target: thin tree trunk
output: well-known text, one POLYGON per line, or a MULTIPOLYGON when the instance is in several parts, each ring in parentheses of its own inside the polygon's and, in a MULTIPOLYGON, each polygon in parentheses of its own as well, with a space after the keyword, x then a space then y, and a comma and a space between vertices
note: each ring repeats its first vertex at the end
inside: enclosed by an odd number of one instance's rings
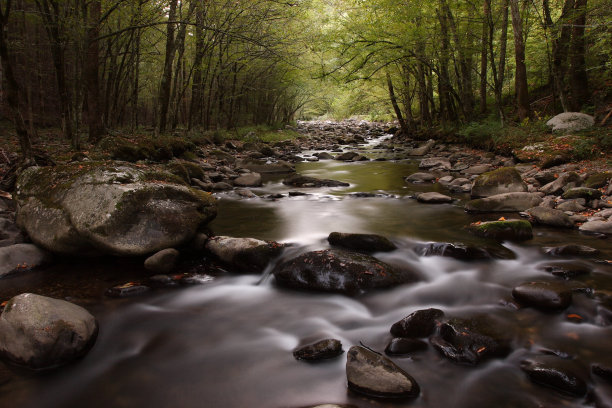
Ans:
MULTIPOLYGON (((176 50, 175 41, 175 27, 174 23, 169 23, 167 26, 167 33, 164 64, 164 69, 160 85, 159 99, 158 103, 159 107, 156 130, 160 133, 165 132, 166 128, 171 86, 172 72, 173 62, 176 50)), ((178 0, 171 0, 168 16, 168 21, 174 21, 175 19, 178 0)))
POLYGON ((574 17, 572 27, 572 35, 570 47, 570 61, 569 80, 571 91, 571 109, 578 112, 589 99, 589 93, 588 78, 586 70, 585 53, 585 41, 584 37, 586 21, 587 4, 587 0, 576 0, 574 6, 574 17))
POLYGON ((103 135, 104 131, 100 106, 99 68, 99 43, 97 39, 99 35, 99 23, 101 12, 101 4, 100 0, 92 0, 89 5, 89 14, 88 19, 89 23, 87 57, 85 63, 85 80, 87 91, 87 115, 89 131, 88 139, 90 143, 97 143, 103 135))
POLYGON ((407 136, 408 132, 408 128, 403 116, 395 95, 394 88, 390 74, 386 71, 386 79, 389 95, 390 100, 397 118, 400 125, 401 133, 407 136))
POLYGON ((525 62, 525 47, 523 35, 523 24, 520 12, 519 4, 519 0, 510 0, 510 4, 514 37, 516 70, 515 75, 515 87, 518 116, 521 121, 532 116, 529 102, 527 78, 527 74, 525 62))
POLYGON ((487 51, 489 27, 488 26, 488 21, 491 14, 490 7, 490 0, 483 0, 483 14, 484 16, 482 28, 481 45, 481 55, 480 78, 480 113, 482 114, 486 113, 487 107, 487 76, 488 64, 487 57, 488 51, 487 51))
MULTIPOLYGON (((557 23, 560 28, 553 31, 554 38, 552 44, 552 64, 551 71, 553 82, 553 88, 558 97, 564 112, 566 112, 570 109, 568 101, 565 78, 567 71, 567 64, 569 44, 571 40, 571 24, 569 24, 568 18, 574 7, 575 0, 566 0, 563 6, 562 13, 557 23)), ((553 23, 548 0, 543 0, 543 8, 546 27, 554 28, 555 24, 553 23)))

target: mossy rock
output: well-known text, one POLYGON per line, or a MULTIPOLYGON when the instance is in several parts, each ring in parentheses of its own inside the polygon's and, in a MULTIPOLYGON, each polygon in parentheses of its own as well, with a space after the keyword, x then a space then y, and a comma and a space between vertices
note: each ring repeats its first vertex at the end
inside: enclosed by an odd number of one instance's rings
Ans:
POLYGON ((574 199, 583 198, 587 200, 597 199, 601 197, 602 195, 601 191, 592 188, 580 187, 572 188, 568 190, 561 196, 565 199, 574 199))
POLYGON ((169 162, 166 166, 166 169, 172 174, 177 176, 185 182, 185 183, 190 184, 192 178, 203 180, 205 176, 205 173, 201 166, 195 163, 186 161, 180 161, 177 160, 169 162))
POLYGON ((612 172, 604 172, 600 173, 596 173, 589 176, 585 182, 585 187, 595 189, 601 188, 605 186, 612 178, 612 172))
POLYGON ((233 163, 236 161, 235 157, 231 154, 223 151, 221 150, 214 150, 209 153, 209 156, 215 158, 219 160, 224 160, 228 162, 229 163, 233 163))
POLYGON ((503 167, 480 175, 474 182, 471 193, 472 197, 486 197, 504 193, 519 192, 527 192, 527 186, 523 181, 519 172, 514 167, 503 167))
POLYGON ((467 227, 469 231, 475 235, 500 241, 508 240, 513 241, 517 241, 528 240, 533 238, 532 226, 530 222, 525 220, 498 220, 500 221, 495 221, 475 223, 471 224, 467 227))

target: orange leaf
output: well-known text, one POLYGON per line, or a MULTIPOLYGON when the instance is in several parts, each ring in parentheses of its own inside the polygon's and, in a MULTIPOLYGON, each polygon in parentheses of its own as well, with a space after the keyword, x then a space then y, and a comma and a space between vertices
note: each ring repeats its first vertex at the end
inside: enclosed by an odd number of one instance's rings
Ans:
POLYGON ((480 353, 486 350, 486 347, 482 346, 484 347, 479 348, 477 351, 477 353, 480 353))
POLYGON ((577 319, 581 320, 583 319, 580 315, 576 314, 569 314, 568 313, 567 318, 572 319, 577 319))
POLYGON ((505 217, 501 217, 497 220, 500 221, 506 221, 505 217))

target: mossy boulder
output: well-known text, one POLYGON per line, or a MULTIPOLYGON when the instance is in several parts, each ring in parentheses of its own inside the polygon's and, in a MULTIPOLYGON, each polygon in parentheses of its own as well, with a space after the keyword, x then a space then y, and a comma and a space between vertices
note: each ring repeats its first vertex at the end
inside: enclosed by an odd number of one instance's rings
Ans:
POLYGON ((601 191, 592 188, 580 187, 575 187, 577 188, 572 188, 566 191, 562 196, 565 199, 574 199, 583 198, 587 200, 597 199, 601 197, 602 195, 601 191))
POLYGON ((216 216, 215 199, 208 194, 176 182, 177 177, 165 172, 124 164, 100 162, 68 164, 51 168, 31 167, 21 174, 17 183, 17 222, 37 245, 56 253, 82 255, 106 253, 125 256, 149 254, 167 248, 180 246, 191 240, 198 230, 216 216))
POLYGON ((515 168, 509 167, 504 167, 480 175, 474 182, 471 192, 472 197, 487 197, 499 194, 515 192, 527 192, 527 186, 523 181, 519 172, 515 168))
POLYGON ((166 165, 167 171, 181 178, 185 183, 190 184, 192 177, 196 179, 201 180, 205 177, 205 173, 202 167, 195 163, 187 161, 181 160, 173 160, 166 165))
POLYGON ((516 241, 528 240, 533 237, 532 226, 530 222, 526 220, 500 220, 498 221, 482 222, 470 224, 467 229, 474 234, 483 237, 501 241, 507 240, 516 241))
POLYGON ((584 183, 585 187, 595 189, 604 187, 612 178, 612 172, 603 172, 601 173, 596 173, 589 176, 584 183))

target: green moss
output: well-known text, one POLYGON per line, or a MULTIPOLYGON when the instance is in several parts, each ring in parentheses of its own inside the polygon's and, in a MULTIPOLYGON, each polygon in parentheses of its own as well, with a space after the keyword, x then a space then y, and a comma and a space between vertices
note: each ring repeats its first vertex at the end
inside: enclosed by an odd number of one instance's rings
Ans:
POLYGON ((147 182, 156 182, 169 183, 181 185, 185 186, 189 184, 181 177, 167 172, 150 170, 145 172, 140 178, 140 181, 147 182))
POLYGON ((564 193, 562 197, 565 199, 574 199, 583 198, 587 200, 597 199, 601 197, 602 193, 599 190, 591 188, 579 187, 570 189, 564 193))
POLYGON ((524 220, 502 220, 498 221, 495 221, 471 224, 468 228, 468 230, 478 236, 499 240, 522 240, 531 239, 533 236, 531 222, 524 220))

